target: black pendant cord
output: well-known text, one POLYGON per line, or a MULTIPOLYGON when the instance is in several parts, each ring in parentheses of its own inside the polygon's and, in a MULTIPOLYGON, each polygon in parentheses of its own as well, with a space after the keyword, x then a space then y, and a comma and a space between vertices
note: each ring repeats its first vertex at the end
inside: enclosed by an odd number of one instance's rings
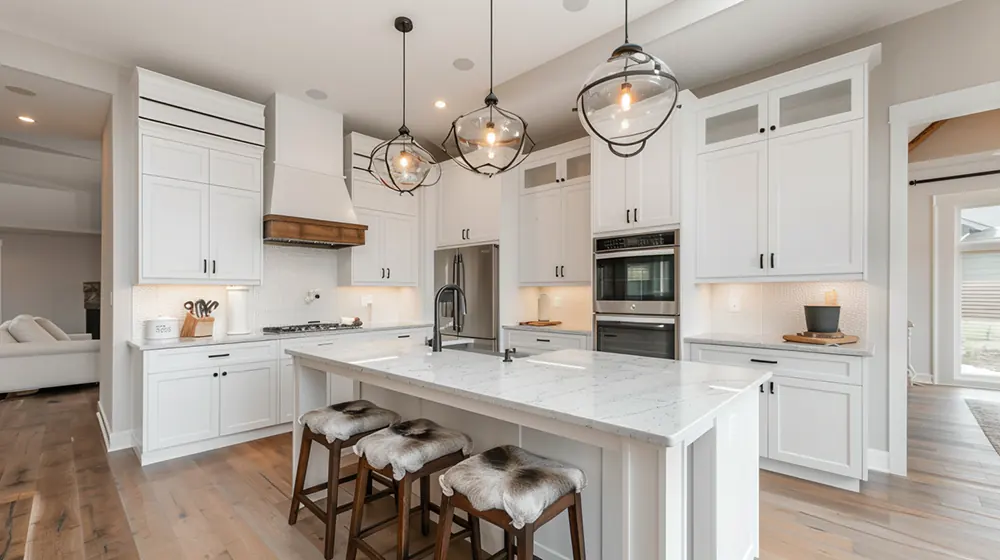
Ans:
POLYGON ((406 125, 406 32, 402 32, 403 43, 402 56, 402 128, 407 128, 406 125))
MULTIPOLYGON (((490 81, 490 93, 489 98, 494 99, 495 95, 493 90, 494 86, 494 4, 493 0, 490 0, 490 81)), ((494 104, 490 104, 490 122, 494 121, 493 110, 494 104)))
POLYGON ((628 16, 628 0, 625 0, 625 22, 624 26, 625 34, 625 44, 629 43, 629 34, 628 23, 629 25, 628 16))

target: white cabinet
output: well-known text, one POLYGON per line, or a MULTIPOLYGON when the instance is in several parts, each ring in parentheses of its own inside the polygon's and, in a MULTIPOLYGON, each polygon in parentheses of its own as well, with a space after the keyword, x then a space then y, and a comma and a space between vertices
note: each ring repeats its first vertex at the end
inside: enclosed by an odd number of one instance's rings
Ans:
POLYGON ((375 285, 384 286, 414 286, 417 282, 416 256, 418 251, 419 232, 416 217, 406 216, 357 208, 356 212, 360 222, 369 226, 365 245, 340 252, 340 264, 338 273, 341 286, 375 285))
POLYGON ((142 174, 203 183, 210 183, 210 152, 207 147, 199 146, 188 143, 160 138, 148 135, 144 135, 141 140, 142 160, 142 174))
POLYGON ((418 190, 416 195, 400 194, 384 186, 367 171, 370 161, 370 155, 373 149, 383 141, 357 133, 352 133, 344 136, 344 163, 346 170, 345 178, 355 208, 362 208, 412 216, 417 216, 419 212, 419 200, 422 193, 418 190))
POLYGON ((586 350, 590 349, 590 337, 585 334, 572 334, 548 332, 542 329, 528 331, 505 328, 506 338, 505 348, 516 349, 519 355, 530 355, 554 351, 570 349, 586 350))
POLYGON ((528 191, 556 186, 569 186, 590 183, 592 167, 591 149, 586 141, 575 141, 535 153, 521 165, 522 187, 528 191))
POLYGON ((592 215, 593 231, 595 235, 636 230, 647 230, 675 226, 680 223, 679 193, 680 177, 679 135, 676 115, 648 141, 643 151, 629 158, 622 158, 613 154, 605 144, 594 139, 592 149, 594 173, 593 178, 593 211, 592 215))
POLYGON ((437 188, 437 248, 442 247, 483 244, 498 241, 500 236, 501 176, 490 178, 462 169, 453 162, 442 164, 442 178, 437 188))
POLYGON ((260 241, 261 229, 261 193, 226 187, 212 186, 210 190, 210 236, 211 256, 210 277, 215 280, 220 280, 233 283, 253 283, 261 278, 262 246, 260 241))
POLYGON ((203 280, 209 277, 208 263, 210 250, 210 189, 208 185, 186 181, 145 175, 142 179, 142 196, 140 222, 143 242, 141 264, 141 276, 147 279, 165 279, 203 280))
POLYGON ((862 432, 863 412, 862 387, 850 385, 776 376, 768 387, 771 392, 768 408, 768 455, 771 459, 857 479, 863 477, 863 436, 862 432))
POLYGON ((759 455, 762 457, 768 457, 768 406, 770 399, 766 383, 760 387, 759 398, 759 455))
POLYGON ((725 149, 767 139, 767 118, 768 96, 766 92, 744 98, 715 105, 698 113, 698 143, 699 153, 725 149))
POLYGON ((219 435, 228 435, 271 426, 278 423, 278 415, 277 404, 274 398, 275 390, 278 383, 278 373, 274 362, 269 362, 222 368, 219 395, 219 435))
POLYGON ((525 190, 520 198, 519 227, 520 281, 522 285, 543 285, 588 283, 591 277, 590 194, 589 185, 579 184, 575 186, 550 189, 535 193, 525 190))
POLYGON ((214 185, 257 192, 262 191, 262 167, 258 158, 224 152, 217 150, 210 150, 210 183, 214 185))
POLYGON ((209 439, 219 435, 219 372, 217 368, 196 369, 152 375, 148 376, 146 425, 148 434, 143 448, 153 450, 209 439))
POLYGON ((294 420, 293 412, 294 400, 294 368, 292 360, 281 360, 279 375, 278 423, 286 423, 294 420))
POLYGON ((778 137, 864 118, 866 114, 866 71, 861 65, 820 75, 771 90, 768 97, 769 101, 768 113, 769 121, 768 134, 770 138, 778 137))

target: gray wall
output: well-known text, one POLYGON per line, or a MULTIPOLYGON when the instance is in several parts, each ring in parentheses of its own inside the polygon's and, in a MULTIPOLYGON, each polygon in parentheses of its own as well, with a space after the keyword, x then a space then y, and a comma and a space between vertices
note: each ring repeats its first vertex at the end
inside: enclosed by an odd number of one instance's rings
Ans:
POLYGON ((917 17, 793 59, 766 69, 695 91, 699 98, 877 43, 883 44, 883 62, 870 76, 870 175, 868 256, 869 260, 869 334, 877 346, 870 378, 870 448, 888 449, 887 328, 889 182, 889 107, 896 104, 1000 80, 1000 66, 995 57, 1000 51, 1000 33, 996 30, 1000 17, 1000 3, 996 0, 966 0, 946 8, 917 17))

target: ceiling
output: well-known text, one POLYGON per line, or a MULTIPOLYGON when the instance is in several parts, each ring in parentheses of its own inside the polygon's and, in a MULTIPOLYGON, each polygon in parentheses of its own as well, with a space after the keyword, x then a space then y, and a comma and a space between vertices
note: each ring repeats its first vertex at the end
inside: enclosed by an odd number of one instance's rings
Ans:
POLYGON ((86 140, 100 140, 110 106, 110 95, 64 82, 0 65, 0 134, 25 134, 86 140), (26 89, 37 94, 33 96, 18 95, 8 90, 7 86, 26 89), (18 120, 19 115, 35 118, 35 123, 27 124, 18 120))
MULTIPOLYGON (((0 28, 128 66, 137 65, 262 103, 276 90, 306 99, 304 91, 315 88, 327 92, 328 100, 312 102, 345 113, 347 129, 385 137, 393 134, 400 122, 400 37, 391 24, 397 14, 413 17, 416 29, 408 37, 408 123, 418 137, 438 142, 459 113, 476 108, 488 90, 489 70, 488 2, 464 0, 381 0, 362 4, 324 0, 294 0, 280 4, 282 9, 249 9, 246 0, 130 0, 5 0, 0 3, 0 28), (451 65, 459 57, 474 60, 475 68, 464 73, 451 65), (445 111, 432 107, 437 98, 450 103, 445 111)), ((808 51, 956 2, 949 0, 630 0, 633 37, 671 65, 684 87, 695 88, 776 63, 808 51)), ((545 146, 583 133, 571 111, 576 93, 589 71, 621 41, 622 2, 614 0, 591 0, 583 11, 568 12, 559 0, 502 0, 496 7, 496 83, 502 106, 526 116, 535 139, 545 146)))

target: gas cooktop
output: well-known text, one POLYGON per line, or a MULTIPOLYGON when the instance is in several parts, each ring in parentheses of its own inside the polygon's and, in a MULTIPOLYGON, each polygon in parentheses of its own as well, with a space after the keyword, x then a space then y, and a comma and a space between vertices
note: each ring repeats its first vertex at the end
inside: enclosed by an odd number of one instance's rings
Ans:
POLYGON ((306 324, 278 326, 270 327, 264 327, 262 330, 264 334, 284 334, 307 333, 360 329, 362 325, 354 325, 339 323, 310 323, 306 324))

